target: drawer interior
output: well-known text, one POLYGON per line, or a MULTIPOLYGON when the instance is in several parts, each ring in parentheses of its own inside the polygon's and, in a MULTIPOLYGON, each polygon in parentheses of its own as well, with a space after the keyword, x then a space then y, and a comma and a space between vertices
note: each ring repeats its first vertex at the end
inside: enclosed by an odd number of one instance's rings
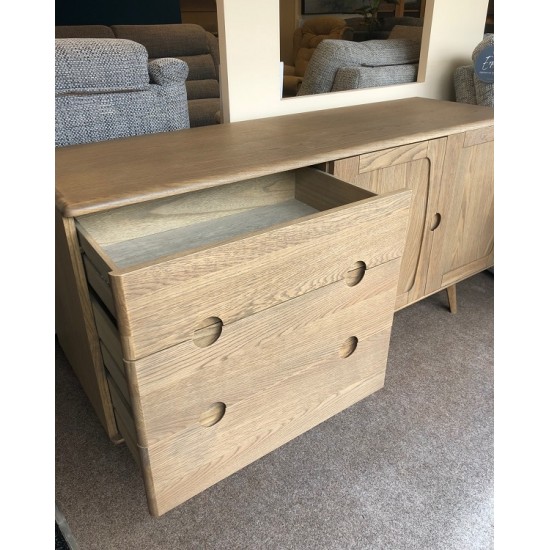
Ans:
POLYGON ((166 256, 210 246, 283 224, 287 224, 308 216, 373 196, 371 192, 350 185, 328 174, 312 168, 305 168, 279 173, 203 190, 79 217, 76 222, 80 237, 95 253, 89 256, 101 274, 116 268, 128 268, 166 256))

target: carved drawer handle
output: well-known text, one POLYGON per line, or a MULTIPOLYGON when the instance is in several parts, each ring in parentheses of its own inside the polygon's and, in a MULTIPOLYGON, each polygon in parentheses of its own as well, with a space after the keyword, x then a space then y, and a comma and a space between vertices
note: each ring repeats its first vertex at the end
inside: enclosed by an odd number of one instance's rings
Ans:
POLYGON ((222 402, 215 402, 205 411, 200 415, 199 419, 199 423, 203 426, 208 427, 212 426, 216 424, 222 419, 225 414, 226 410, 226 404, 222 402))
POLYGON ((347 338, 340 348, 339 352, 340 358, 346 358, 352 355, 355 351, 357 347, 358 343, 358 338, 354 336, 347 338))
POLYGON ((193 343, 197 346, 202 348, 210 346, 216 341, 217 341, 221 334, 223 326, 223 322, 217 317, 210 317, 200 322, 193 334, 193 343))
POLYGON ((436 213, 432 222, 432 224, 430 228, 431 231, 434 231, 440 225, 441 221, 441 215, 440 213, 436 213))
POLYGON ((364 261, 358 261, 349 268, 344 277, 345 284, 351 287, 357 285, 363 278, 365 274, 367 267, 364 261))

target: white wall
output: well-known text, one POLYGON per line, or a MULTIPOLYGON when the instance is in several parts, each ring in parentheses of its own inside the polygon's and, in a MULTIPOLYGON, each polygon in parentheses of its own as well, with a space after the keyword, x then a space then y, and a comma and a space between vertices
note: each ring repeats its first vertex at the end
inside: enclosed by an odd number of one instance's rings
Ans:
POLYGON ((429 37, 424 35, 419 78, 420 82, 395 86, 281 99, 279 20, 279 0, 218 0, 218 23, 220 40, 222 97, 225 122, 231 122, 345 106, 416 96, 440 99, 453 99, 452 73, 457 66, 470 63, 472 50, 482 38, 488 4, 488 0, 427 0, 424 30, 429 37))

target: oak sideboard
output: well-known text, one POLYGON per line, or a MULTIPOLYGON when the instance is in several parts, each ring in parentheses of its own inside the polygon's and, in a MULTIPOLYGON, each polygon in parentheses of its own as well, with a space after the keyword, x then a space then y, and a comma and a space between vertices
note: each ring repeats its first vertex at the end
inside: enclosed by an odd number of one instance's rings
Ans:
POLYGON ((56 337, 112 442, 125 442, 140 467, 151 514, 158 516, 384 386, 393 312, 493 265, 493 111, 489 108, 421 98, 407 99, 65 147, 56 150, 56 337))

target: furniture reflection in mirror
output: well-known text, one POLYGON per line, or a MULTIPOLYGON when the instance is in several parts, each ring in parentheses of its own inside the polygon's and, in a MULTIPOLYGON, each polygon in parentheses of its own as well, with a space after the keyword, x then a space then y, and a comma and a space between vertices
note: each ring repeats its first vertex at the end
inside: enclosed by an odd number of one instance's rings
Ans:
MULTIPOLYGON (((355 42, 331 40, 325 40, 316 48, 306 69, 298 94, 299 96, 393 85, 415 82, 417 78, 420 52, 420 41, 403 38, 393 38, 385 40, 372 40, 364 42, 355 42)), ((396 26, 393 31, 398 35, 400 29, 396 26)))
POLYGON ((353 30, 347 25, 345 20, 339 17, 329 16, 319 16, 305 21, 303 25, 298 28, 294 31, 293 42, 293 65, 284 64, 283 89, 283 97, 290 97, 296 95, 303 78, 306 69, 310 59, 316 47, 325 39, 344 40, 349 40, 353 38, 353 30))
MULTIPOLYGON (((426 0, 386 2, 380 2, 377 18, 378 22, 375 26, 365 24, 365 18, 355 10, 365 5, 364 0, 338 0, 332 1, 280 0, 280 24, 281 58, 285 66, 283 82, 283 98, 290 98, 296 95, 307 95, 360 88, 390 86, 417 81, 422 41, 426 0), (296 67, 296 50, 295 35, 298 30, 312 20, 319 17, 338 17, 344 20, 347 26, 352 29, 339 39, 352 42, 380 41, 390 39, 413 40, 419 44, 407 46, 417 52, 412 56, 407 56, 407 60, 398 64, 409 64, 398 78, 385 78, 388 73, 382 78, 359 78, 356 69, 358 67, 355 52, 348 61, 349 53, 346 46, 341 45, 333 54, 343 55, 337 64, 335 58, 330 58, 328 67, 323 65, 321 76, 317 75, 314 79, 325 78, 327 73, 333 72, 332 65, 336 64, 338 69, 354 69, 354 82, 333 86, 334 74, 329 85, 324 86, 321 92, 318 85, 310 85, 300 92, 289 87, 290 74, 289 67, 296 67), (416 65, 411 73, 411 64, 416 65)), ((380 59, 374 59, 373 66, 388 65, 380 59)), ((310 50, 311 57, 321 42, 317 39, 314 49, 310 50)), ((295 74, 303 81, 305 73, 295 74)), ((370 62, 362 60, 359 65, 370 62)), ((333 39, 330 35, 323 40, 333 39)), ((372 49, 377 49, 377 45, 373 44, 372 49)), ((388 49, 380 45, 382 50, 388 49)), ((306 64, 310 64, 310 56, 306 64)), ((381 69, 373 69, 378 73, 381 69)), ((373 59, 373 54, 368 55, 373 59)))

